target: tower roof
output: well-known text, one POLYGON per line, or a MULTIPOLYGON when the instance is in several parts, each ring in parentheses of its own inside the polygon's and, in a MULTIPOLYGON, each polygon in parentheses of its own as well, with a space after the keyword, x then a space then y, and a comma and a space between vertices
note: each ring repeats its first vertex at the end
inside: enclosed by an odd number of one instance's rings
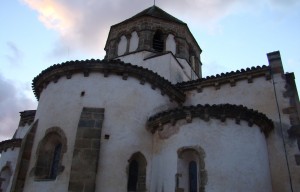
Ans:
POLYGON ((183 24, 185 24, 184 22, 176 18, 164 11, 158 7, 154 5, 151 7, 150 7, 139 13, 130 18, 131 19, 133 19, 139 17, 146 16, 150 16, 166 20, 183 24))
POLYGON ((154 5, 144 10, 128 19, 127 19, 120 23, 128 22, 128 21, 136 19, 141 17, 148 16, 153 17, 164 20, 181 24, 185 24, 186 25, 184 22, 174 17, 158 7, 154 5))

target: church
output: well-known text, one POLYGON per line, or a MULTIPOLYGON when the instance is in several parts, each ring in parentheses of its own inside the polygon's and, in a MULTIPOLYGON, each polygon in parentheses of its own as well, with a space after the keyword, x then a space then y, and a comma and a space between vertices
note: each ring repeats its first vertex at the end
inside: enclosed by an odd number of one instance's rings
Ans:
POLYGON ((202 77, 201 49, 186 23, 176 18, 155 5, 117 24, 111 26, 105 46, 106 55, 102 61, 98 59, 69 61, 51 66, 44 70, 33 79, 32 88, 38 102, 37 110, 27 110, 20 112, 20 121, 12 139, 0 142, 0 192, 175 192, 300 192, 300 108, 294 73, 285 73, 279 51, 267 53, 268 64, 261 66, 256 66, 206 77, 202 77))

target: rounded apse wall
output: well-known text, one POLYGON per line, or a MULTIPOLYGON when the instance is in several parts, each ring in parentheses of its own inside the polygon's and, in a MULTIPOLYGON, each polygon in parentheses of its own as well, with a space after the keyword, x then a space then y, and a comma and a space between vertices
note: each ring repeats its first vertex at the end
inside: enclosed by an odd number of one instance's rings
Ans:
POLYGON ((188 186, 181 183, 186 182, 184 177, 189 177, 181 172, 178 168, 181 158, 178 152, 183 149, 190 149, 198 151, 203 161, 199 169, 200 180, 197 187, 200 187, 201 182, 206 191, 245 191, 272 192, 268 155, 265 136, 261 131, 259 127, 255 125, 249 127, 247 122, 241 120, 240 124, 236 124, 234 120, 227 118, 225 122, 215 119, 211 119, 207 122, 195 117, 190 123, 186 123, 186 120, 179 120, 173 127, 170 123, 165 125, 158 131, 155 134, 154 160, 153 161, 154 167, 159 167, 159 169, 153 170, 154 178, 157 178, 158 186, 154 187, 171 190, 175 186, 188 186), (177 182, 174 177, 179 176, 177 182), (200 174, 203 170, 204 174, 200 174))

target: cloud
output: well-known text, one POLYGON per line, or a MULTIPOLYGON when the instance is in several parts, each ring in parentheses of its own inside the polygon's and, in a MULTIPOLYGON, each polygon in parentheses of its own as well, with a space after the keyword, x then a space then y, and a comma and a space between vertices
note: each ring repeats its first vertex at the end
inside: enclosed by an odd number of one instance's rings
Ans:
MULTIPOLYGON (((91 0, 87 1, 73 0, 23 0, 29 7, 37 11, 39 15, 39 20, 47 27, 58 32, 60 36, 59 42, 53 53, 55 55, 67 54, 70 52, 78 50, 85 50, 92 53, 103 54, 103 50, 110 26, 130 17, 148 7, 152 6, 153 1, 129 0, 131 1, 117 0, 91 0)), ((219 20, 227 16, 243 10, 248 10, 252 8, 256 11, 264 5, 283 4, 286 0, 209 0, 183 0, 177 1, 171 0, 157 1, 157 5, 180 19, 201 27, 205 26, 210 30, 215 27, 219 20)), ((290 4, 297 0, 287 0, 290 4)))
POLYGON ((29 83, 25 84, 21 84, 17 82, 9 80, 4 78, 0 72, 0 106, 1 110, 0 117, 0 141, 3 140, 10 139, 14 133, 17 128, 20 119, 19 112, 22 111, 36 108, 36 102, 28 96, 27 97, 26 92, 30 91, 30 86, 28 86, 29 83))
POLYGON ((10 51, 10 54, 6 54, 5 56, 8 61, 12 66, 19 65, 21 62, 23 58, 23 54, 21 50, 15 45, 16 44, 10 41, 9 40, 6 44, 10 51))

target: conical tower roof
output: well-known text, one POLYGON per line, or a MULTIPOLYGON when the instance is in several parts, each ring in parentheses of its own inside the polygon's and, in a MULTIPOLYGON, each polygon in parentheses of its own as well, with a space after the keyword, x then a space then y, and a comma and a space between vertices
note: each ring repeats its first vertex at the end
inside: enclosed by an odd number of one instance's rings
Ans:
POLYGON ((172 22, 174 22, 182 24, 187 24, 182 21, 174 17, 158 7, 154 5, 153 6, 146 9, 139 13, 128 19, 127 20, 127 21, 130 20, 145 16, 149 16, 165 20, 172 22))

